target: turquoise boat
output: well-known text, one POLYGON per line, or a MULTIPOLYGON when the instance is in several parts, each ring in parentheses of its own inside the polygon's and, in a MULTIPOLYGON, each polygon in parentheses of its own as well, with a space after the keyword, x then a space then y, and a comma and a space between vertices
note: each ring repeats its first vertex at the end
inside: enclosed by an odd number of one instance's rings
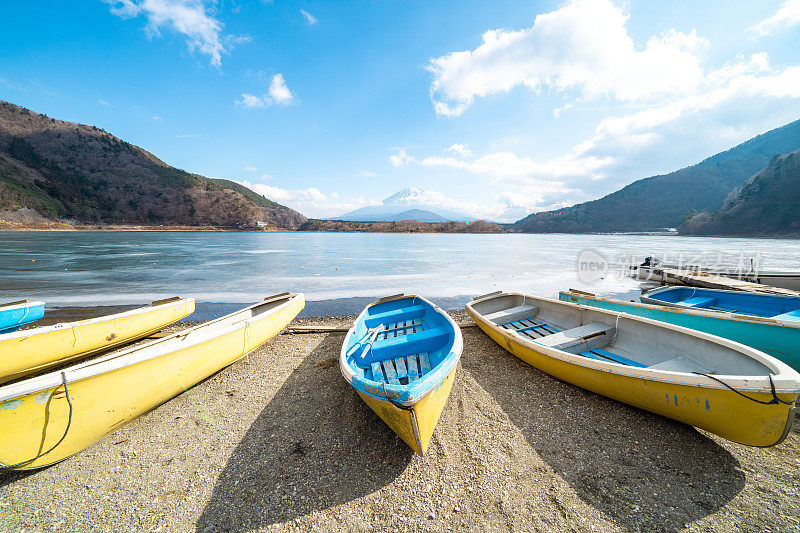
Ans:
POLYGON ((678 286, 665 286, 648 291, 639 299, 644 303, 671 306, 687 309, 703 309, 741 314, 775 319, 785 321, 800 321, 800 297, 769 294, 678 286))
POLYGON ((629 302, 599 297, 591 293, 571 289, 559 292, 559 300, 639 316, 712 334, 747 345, 767 353, 789 365, 796 370, 800 370, 800 321, 776 319, 696 308, 667 306, 635 302, 629 302))
POLYGON ((9 333, 17 330, 20 326, 34 322, 40 319, 44 316, 44 302, 38 301, 30 302, 27 300, 21 300, 2 304, 0 304, 0 333, 9 333))

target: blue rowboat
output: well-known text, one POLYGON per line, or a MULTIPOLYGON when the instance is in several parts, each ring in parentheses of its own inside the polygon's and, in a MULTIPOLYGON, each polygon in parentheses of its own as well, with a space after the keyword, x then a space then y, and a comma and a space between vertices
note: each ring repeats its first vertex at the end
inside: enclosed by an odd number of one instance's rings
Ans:
POLYGON ((674 287, 665 286, 647 292, 640 298, 643 303, 671 306, 689 309, 703 309, 769 318, 781 321, 793 321, 800 322, 800 297, 722 290, 678 286, 674 287))
POLYGON ((451 391, 458 362, 462 352, 463 343, 460 329, 447 313, 423 297, 403 294, 384 298, 367 306, 347 333, 340 355, 340 368, 344 377, 369 407, 400 437, 419 455, 424 455, 451 391))
POLYGON ((0 304, 0 333, 6 333, 15 331, 21 326, 41 319, 44 315, 44 302, 38 301, 30 302, 27 300, 23 300, 0 304))
POLYGON ((787 364, 800 372, 800 321, 782 320, 698 308, 657 305, 635 302, 629 302, 599 297, 593 294, 572 289, 559 293, 559 300, 643 317, 708 333, 742 343, 767 353, 787 364))

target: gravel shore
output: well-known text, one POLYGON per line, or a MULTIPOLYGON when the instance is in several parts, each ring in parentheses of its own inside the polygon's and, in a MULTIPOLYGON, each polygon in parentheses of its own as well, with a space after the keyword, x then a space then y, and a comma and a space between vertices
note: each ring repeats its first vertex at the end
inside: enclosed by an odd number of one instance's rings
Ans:
MULTIPOLYGON (((337 364, 343 333, 281 334, 255 352, 66 461, 46 469, 25 473, 0 473, 0 531, 238 531, 270 530, 439 531, 447 530, 742 531, 799 531, 800 527, 800 427, 797 421, 784 444, 768 449, 742 447, 690 427, 610 400, 554 379, 519 361, 474 327, 464 329, 464 352, 452 393, 425 458, 416 456, 360 399, 342 378, 337 364)), ((353 316, 298 319, 293 325, 350 326, 353 316)), ((464 312, 455 312, 459 322, 469 322, 464 312)))

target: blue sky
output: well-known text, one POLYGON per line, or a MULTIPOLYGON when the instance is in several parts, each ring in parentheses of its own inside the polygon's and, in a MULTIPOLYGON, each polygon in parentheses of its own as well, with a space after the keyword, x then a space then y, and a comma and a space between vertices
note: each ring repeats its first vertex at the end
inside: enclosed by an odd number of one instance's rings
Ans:
POLYGON ((244 181, 263 194, 313 217, 333 216, 376 202, 407 186, 419 187, 420 201, 495 220, 512 221, 533 211, 563 206, 604 195, 636 179, 681 168, 770 129, 800 118, 800 0, 749 2, 720 1, 614 2, 608 0, 455 2, 372 2, 184 0, 83 1, 79 2, 5 2, 3 8, 5 23, 0 39, 0 97, 54 117, 98 126, 150 151, 172 165, 200 174, 244 181))

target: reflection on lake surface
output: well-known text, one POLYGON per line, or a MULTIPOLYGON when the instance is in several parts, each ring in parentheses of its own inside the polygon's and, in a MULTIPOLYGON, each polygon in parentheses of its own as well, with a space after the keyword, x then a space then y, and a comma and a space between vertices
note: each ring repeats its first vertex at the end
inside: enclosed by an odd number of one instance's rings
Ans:
MULTIPOLYGON (((620 275, 625 265, 646 255, 716 253, 762 255, 762 268, 800 270, 797 240, 731 239, 663 236, 604 235, 456 234, 418 234, 199 232, 0 232, 0 301, 24 298, 44 299, 51 306, 83 306, 144 303, 171 295, 194 296, 198 302, 247 303, 276 292, 303 291, 309 301, 375 297, 402 292, 423 294, 449 307, 461 306, 471 296, 502 289, 556 297, 558 290, 572 287, 602 294, 635 297, 638 293, 638 282, 620 275), (602 279, 589 283, 578 278, 578 255, 589 248, 613 264, 602 279)), ((355 301, 349 312, 357 312, 363 304, 355 301)))

